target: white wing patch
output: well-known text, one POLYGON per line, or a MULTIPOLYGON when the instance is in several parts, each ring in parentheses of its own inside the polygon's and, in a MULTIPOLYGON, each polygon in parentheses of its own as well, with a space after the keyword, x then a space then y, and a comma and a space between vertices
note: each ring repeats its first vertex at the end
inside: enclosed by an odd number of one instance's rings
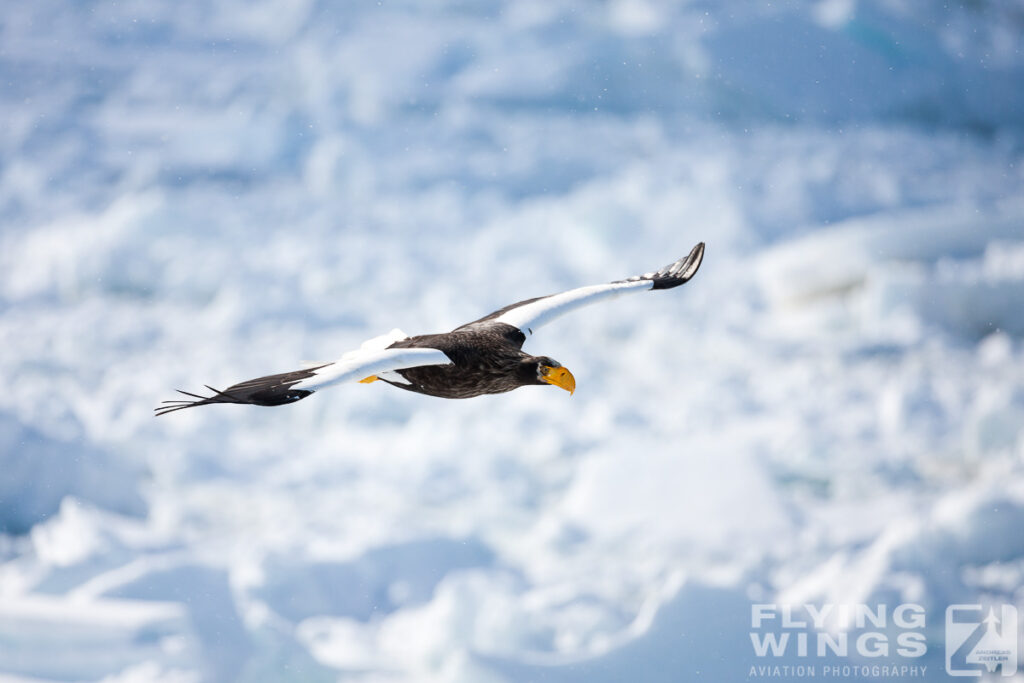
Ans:
POLYGON ((504 323, 516 327, 529 337, 535 330, 557 318, 582 306, 617 297, 627 293, 652 289, 654 283, 650 280, 635 280, 582 287, 546 297, 532 303, 514 308, 495 318, 494 322, 504 323))
POLYGON ((289 389, 318 390, 334 384, 346 382, 356 382, 370 375, 378 375, 395 370, 421 366, 450 364, 451 360, 440 350, 427 348, 361 349, 344 354, 341 359, 315 372, 313 376, 291 385, 289 389))
POLYGON ((377 373, 377 378, 399 384, 407 385, 411 385, 412 383, 396 371, 390 370, 377 373))
POLYGON ((357 355, 365 351, 385 349, 393 343, 406 339, 410 336, 398 328, 395 328, 387 333, 367 340, 362 343, 358 349, 344 353, 342 358, 357 355))
MULTIPOLYGON (((359 361, 368 351, 385 350, 394 342, 408 339, 408 335, 398 328, 394 328, 390 332, 364 341, 359 348, 344 353, 339 361, 302 361, 299 366, 303 369, 319 367, 339 363, 343 361, 359 361)), ((385 371, 379 375, 397 381, 408 384, 409 382, 396 373, 385 371)))
MULTIPOLYGON (((341 356, 341 361, 350 361, 359 362, 361 358, 365 357, 367 352, 385 350, 394 342, 403 340, 410 337, 399 328, 394 328, 389 332, 367 340, 362 343, 359 348, 345 353, 341 356)), ((368 372, 367 375, 374 374, 384 379, 404 384, 412 384, 394 370, 385 370, 378 372, 368 372)))

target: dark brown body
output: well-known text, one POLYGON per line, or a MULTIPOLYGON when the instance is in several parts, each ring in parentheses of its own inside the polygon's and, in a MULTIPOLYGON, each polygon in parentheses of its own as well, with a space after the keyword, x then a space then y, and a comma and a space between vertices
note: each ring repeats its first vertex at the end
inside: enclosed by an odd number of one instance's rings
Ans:
POLYGON ((406 384, 381 378, 390 384, 406 390, 443 398, 469 398, 487 394, 504 393, 528 384, 542 385, 537 376, 537 358, 520 351, 525 337, 521 331, 510 325, 475 322, 445 334, 418 335, 392 344, 389 348, 433 348, 443 351, 452 361, 453 365, 427 366, 394 371, 411 383, 406 384))

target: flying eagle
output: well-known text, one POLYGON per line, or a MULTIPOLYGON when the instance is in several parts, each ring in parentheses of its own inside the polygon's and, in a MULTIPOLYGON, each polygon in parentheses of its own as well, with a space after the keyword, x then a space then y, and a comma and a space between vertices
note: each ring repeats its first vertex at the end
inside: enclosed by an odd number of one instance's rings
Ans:
POLYGON ((521 350, 526 338, 541 326, 579 307, 628 293, 677 287, 691 279, 701 265, 705 243, 698 243, 688 255, 657 271, 605 284, 582 287, 557 294, 520 301, 446 333, 408 336, 399 330, 370 340, 337 360, 290 372, 266 376, 238 383, 222 391, 206 386, 214 394, 207 397, 178 390, 192 400, 165 401, 155 412, 160 415, 195 406, 223 403, 275 406, 292 403, 330 385, 345 382, 367 383, 379 380, 409 391, 445 398, 468 398, 485 394, 502 393, 527 385, 554 385, 572 393, 575 389, 575 379, 570 371, 549 357, 529 355, 521 350))

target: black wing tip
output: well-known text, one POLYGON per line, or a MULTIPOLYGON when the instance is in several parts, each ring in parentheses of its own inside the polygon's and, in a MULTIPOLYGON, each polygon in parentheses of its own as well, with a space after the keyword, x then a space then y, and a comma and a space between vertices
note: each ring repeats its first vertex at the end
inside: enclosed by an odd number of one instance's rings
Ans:
POLYGON ((196 403, 190 403, 188 404, 171 407, 160 407, 155 409, 155 417, 163 416, 173 412, 187 408, 193 407, 200 404, 196 403))
POLYGON ((702 241, 695 245, 686 258, 680 260, 684 263, 683 264, 680 271, 686 275, 686 279, 690 279, 699 269, 702 263, 705 250, 705 242, 702 241))
POLYGON ((204 405, 208 403, 215 403, 221 401, 216 400, 216 396, 207 397, 181 389, 174 389, 183 396, 189 396, 197 400, 185 400, 178 398, 171 400, 163 400, 159 402, 164 403, 153 410, 156 418, 160 417, 176 411, 182 411, 187 408, 195 408, 199 405, 204 405))
POLYGON ((222 391, 206 384, 205 386, 213 395, 205 396, 181 390, 176 391, 192 400, 179 399, 165 402, 154 410, 157 417, 182 409, 211 404, 227 404, 273 406, 284 405, 295 402, 312 394, 313 390, 293 388, 293 385, 315 375, 315 370, 325 366, 263 377, 233 385, 222 391))
POLYGON ((653 283, 652 289, 670 289, 681 285, 690 280, 698 271, 702 263, 705 249, 705 242, 701 241, 693 247, 687 256, 680 259, 652 274, 641 279, 650 279, 653 283))
POLYGON ((185 400, 179 399, 162 401, 162 405, 154 409, 156 417, 187 408, 218 403, 229 403, 244 404, 249 402, 207 385, 203 385, 214 394, 208 397, 178 389, 177 392, 194 400, 185 400))
POLYGON ((703 259, 706 244, 702 241, 695 245, 687 255, 668 265, 656 271, 618 281, 623 282, 649 281, 653 283, 652 289, 670 289, 683 284, 688 281, 698 272, 703 259))

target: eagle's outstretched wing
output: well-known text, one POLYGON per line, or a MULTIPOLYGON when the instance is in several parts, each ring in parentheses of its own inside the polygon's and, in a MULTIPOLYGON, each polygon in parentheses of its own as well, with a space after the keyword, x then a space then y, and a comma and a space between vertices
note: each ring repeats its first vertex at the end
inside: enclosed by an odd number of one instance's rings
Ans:
POLYGON ((195 400, 164 401, 162 406, 155 410, 158 416, 186 408, 217 403, 229 403, 274 406, 295 402, 322 388, 342 382, 357 382, 367 377, 413 367, 450 364, 451 360, 440 350, 429 348, 401 348, 391 349, 367 348, 360 349, 346 354, 337 361, 300 370, 261 377, 233 385, 222 391, 206 386, 214 394, 206 397, 179 390, 178 392, 195 400))
POLYGON ((503 323, 519 329, 525 337, 532 335, 538 328, 565 314, 583 306, 620 296, 627 293, 658 289, 669 289, 684 284, 696 274, 702 262, 705 244, 701 242, 694 247, 688 255, 657 271, 606 284, 587 286, 552 295, 525 300, 502 308, 480 319, 464 325, 459 330, 487 323, 503 323))

